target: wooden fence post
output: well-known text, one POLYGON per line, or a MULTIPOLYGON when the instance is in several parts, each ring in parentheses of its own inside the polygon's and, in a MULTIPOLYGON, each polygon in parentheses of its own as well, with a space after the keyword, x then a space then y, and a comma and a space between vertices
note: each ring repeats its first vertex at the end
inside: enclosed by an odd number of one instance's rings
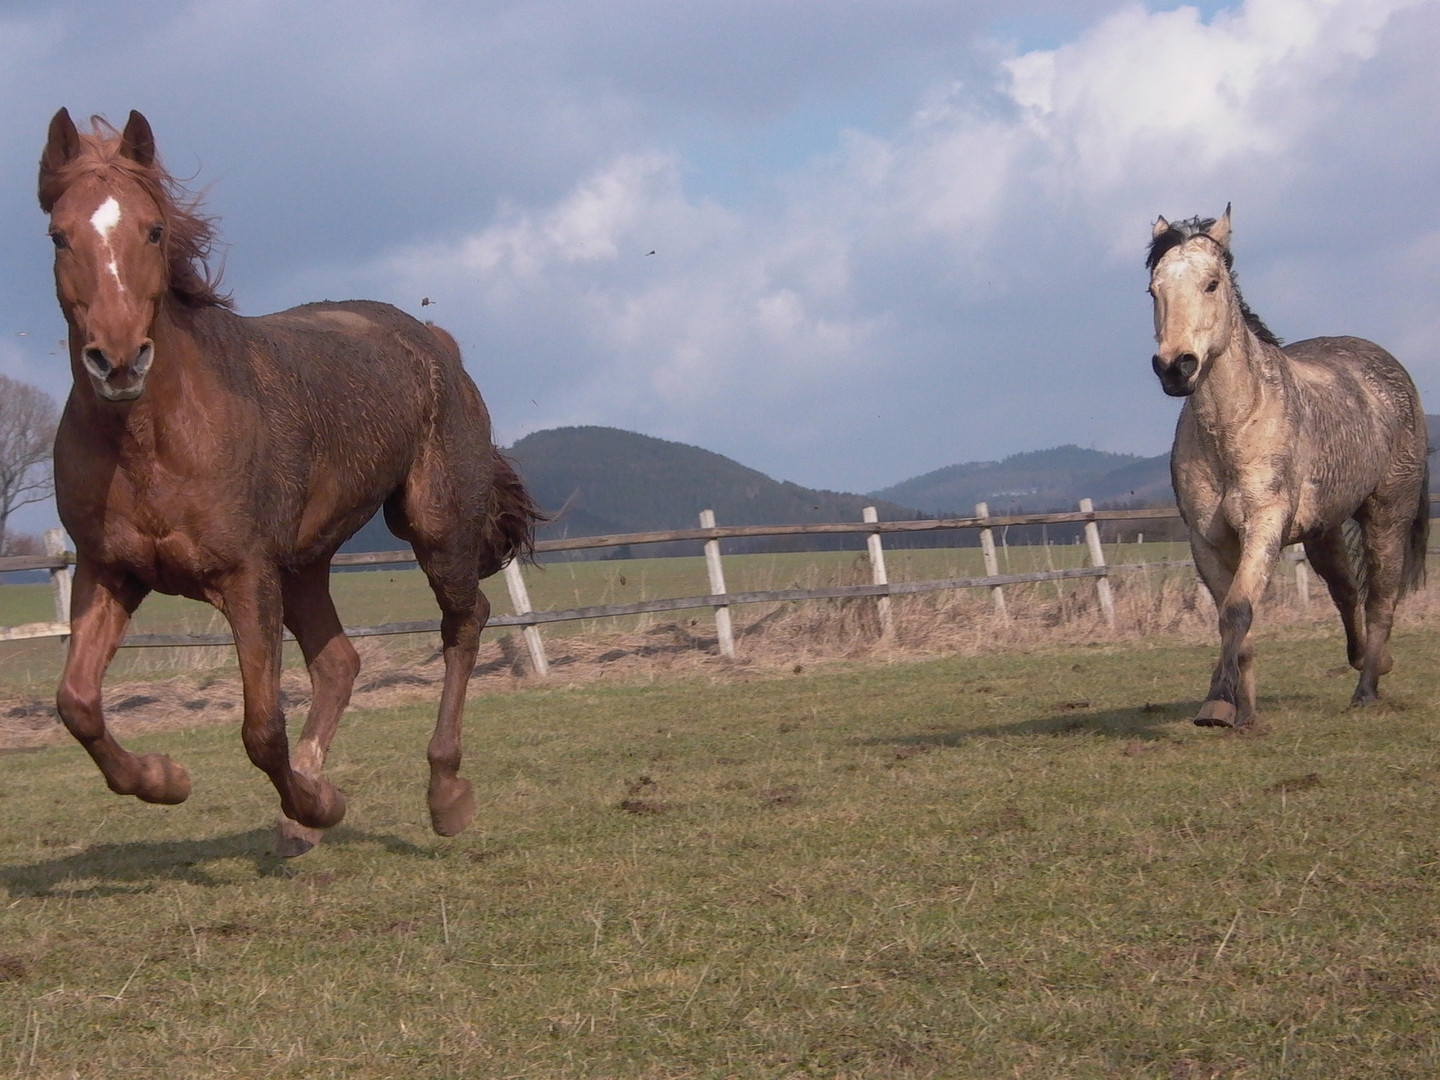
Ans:
MULTIPOLYGON (((727 592, 725 584, 718 540, 706 540, 704 548, 709 583, 712 594, 723 596, 727 592)), ((719 604, 714 607, 719 649, 722 656, 733 660, 736 654, 729 605, 719 604)), ((707 509, 699 514, 700 527, 710 529, 716 528, 715 511, 707 509)))
POLYGON ((1310 599, 1309 580, 1308 569, 1302 547, 1295 546, 1290 549, 1290 557, 1295 561, 1295 578, 1297 593, 1297 599, 1302 607, 1308 607, 1310 599))
MULTIPOLYGON (((867 548, 872 570, 872 583, 881 586, 888 585, 888 575, 885 563, 881 536, 878 531, 869 534, 867 538, 867 548)), ((877 596, 877 611, 881 628, 882 638, 892 638, 894 628, 890 598, 888 594, 877 596)), ((878 523, 878 514, 876 506, 862 508, 862 520, 867 523, 878 523)))
MULTIPOLYGON (((70 619, 71 597, 73 570, 70 564, 50 570, 54 598, 55 616, 56 623, 68 624, 70 619)), ((66 538, 63 528, 54 528, 46 531, 44 535, 45 554, 52 557, 64 556, 66 548, 66 538)))
MULTIPOLYGON (((1102 614, 1109 629, 1115 630, 1116 620, 1111 585, 1107 575, 1103 575, 1097 578, 1097 591, 1102 614)), ((1085 539, 1089 549, 1091 567, 1104 568, 1106 564, 1097 524, 1093 519, 1086 522, 1084 527, 1085 539)), ((1079 501, 1079 509, 1085 513, 1094 513, 1093 501, 1087 498, 1079 501)))
MULTIPOLYGON (((518 562, 512 559, 504 564, 503 572, 510 595, 514 612, 518 615, 529 614, 533 609, 518 562)), ((548 660, 538 626, 532 623, 521 628, 535 675, 546 678, 550 672, 548 660)))
MULTIPOLYGON (((986 576, 994 577, 999 575, 999 565, 992 531, 989 527, 980 529, 979 535, 986 576)), ((996 615, 1004 622, 1008 622, 1008 613, 1002 586, 994 585, 990 590, 996 615)), ((976 518, 989 518, 987 502, 980 502, 975 505, 976 518)))

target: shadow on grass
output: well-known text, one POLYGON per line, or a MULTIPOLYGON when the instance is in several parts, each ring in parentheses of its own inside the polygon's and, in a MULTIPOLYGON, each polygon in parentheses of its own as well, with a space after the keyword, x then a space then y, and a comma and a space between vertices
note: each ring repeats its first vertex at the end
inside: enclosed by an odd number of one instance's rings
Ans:
MULTIPOLYGON (((870 743, 915 746, 955 747, 974 739, 1025 736, 1061 736, 1090 735, 1128 741, 1156 741, 1175 738, 1174 724, 1191 721, 1200 702, 1193 699, 1183 701, 1114 709, 1090 710, 1082 703, 1053 706, 1043 715, 1012 723, 983 725, 907 735, 873 738, 870 743)), ((1215 729, 1218 736, 1241 734, 1230 729, 1215 729)), ((1267 702, 1260 701, 1262 716, 1267 702)))
MULTIPOLYGON (((181 882, 210 887, 230 884, 231 877, 217 878, 205 869, 208 864, 231 859, 251 860, 257 876, 288 877, 297 875, 299 864, 273 854, 274 828, 259 828, 224 836, 196 840, 144 841, 92 845, 85 850, 28 865, 0 868, 0 879, 12 896, 41 897, 92 898, 148 892, 161 882, 181 882)), ((328 831, 324 844, 376 844, 395 854, 422 855, 426 852, 410 842, 391 835, 379 835, 341 825, 328 831)))

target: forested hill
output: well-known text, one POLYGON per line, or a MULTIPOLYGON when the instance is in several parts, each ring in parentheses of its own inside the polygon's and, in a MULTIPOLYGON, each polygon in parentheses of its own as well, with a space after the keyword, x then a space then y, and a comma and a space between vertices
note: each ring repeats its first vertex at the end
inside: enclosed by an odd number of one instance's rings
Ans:
MULTIPOLYGON (((536 501, 557 519, 541 532, 544 537, 584 536, 697 527, 699 511, 713 509, 720 525, 859 521, 864 506, 876 505, 882 520, 901 520, 918 516, 913 509, 859 495, 809 489, 786 481, 778 481, 716 453, 697 447, 607 427, 587 426, 545 430, 524 437, 507 450, 536 501)), ((727 541, 727 549, 743 550, 752 545, 727 541)))

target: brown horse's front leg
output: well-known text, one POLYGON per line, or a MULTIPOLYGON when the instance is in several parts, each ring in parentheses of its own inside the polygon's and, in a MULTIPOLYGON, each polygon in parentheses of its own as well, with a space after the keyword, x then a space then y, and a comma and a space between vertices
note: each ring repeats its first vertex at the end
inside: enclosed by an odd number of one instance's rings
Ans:
POLYGON ((324 776, 297 771, 292 767, 279 691, 281 660, 281 593, 272 571, 268 567, 243 573, 227 584, 223 594, 223 609, 234 634, 242 680, 244 709, 242 739, 252 762, 269 776, 280 797, 282 811, 287 817, 308 828, 323 829, 337 824, 345 814, 345 799, 324 776))
MULTIPOLYGON (((329 592, 329 563, 322 561, 303 570, 283 575, 282 586, 285 625, 292 631, 304 655, 312 687, 311 706, 300 738, 291 753, 291 768, 307 776, 319 776, 360 668, 360 658, 345 634, 329 592)), ((310 828, 282 815, 277 827, 276 854, 287 857, 299 856, 314 847, 323 835, 321 830, 310 828)))
POLYGON ((104 574, 83 555, 77 562, 71 605, 71 636, 57 697, 57 708, 63 723, 97 763, 111 790, 154 803, 172 804, 184 801, 191 792, 190 782, 185 769, 163 755, 136 755, 122 748, 113 738, 105 723, 102 705, 102 679, 120 644, 133 612, 149 591, 142 583, 124 574, 104 574))

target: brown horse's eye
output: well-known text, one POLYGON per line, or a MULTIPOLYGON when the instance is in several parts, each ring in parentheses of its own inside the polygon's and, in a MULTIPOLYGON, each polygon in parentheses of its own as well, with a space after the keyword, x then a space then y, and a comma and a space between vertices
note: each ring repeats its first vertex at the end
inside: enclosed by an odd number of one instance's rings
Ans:
POLYGON ((147 239, 150 244, 159 244, 163 236, 163 225, 156 224, 150 228, 147 239))
POLYGON ((1214 293, 1218 288, 1220 283, 1218 279, 1212 279, 1207 285, 1205 289, 1205 293, 1214 293))
POLYGON ((68 246, 68 241, 62 232, 56 230, 49 233, 52 243, 57 250, 65 250, 68 246))

